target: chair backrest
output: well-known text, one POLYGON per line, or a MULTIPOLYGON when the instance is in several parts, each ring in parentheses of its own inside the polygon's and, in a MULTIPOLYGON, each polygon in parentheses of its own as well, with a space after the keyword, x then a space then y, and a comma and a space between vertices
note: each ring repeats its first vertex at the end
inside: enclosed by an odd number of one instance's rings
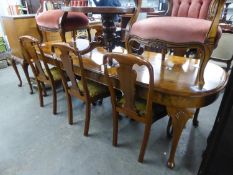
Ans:
POLYGON ((134 66, 136 65, 141 66, 136 68, 140 69, 140 71, 142 68, 145 74, 144 75, 148 77, 149 81, 148 88, 147 100, 146 105, 146 110, 143 118, 152 119, 152 96, 154 85, 154 74, 152 65, 147 61, 142 58, 142 57, 130 54, 109 53, 104 55, 104 67, 105 73, 109 87, 110 93, 111 93, 111 97, 113 109, 116 109, 116 105, 118 108, 122 108, 122 111, 128 116, 137 120, 141 117, 137 110, 136 112, 135 101, 137 98, 136 86, 137 72, 134 66), (113 76, 119 80, 119 84, 117 88, 118 89, 120 90, 123 96, 124 102, 123 104, 119 106, 118 103, 117 99, 117 95, 114 89, 114 85, 113 85, 110 77, 111 77, 113 76), (112 60, 112 59, 117 62, 117 66, 112 69, 116 69, 116 73, 114 70, 114 74, 111 74, 110 71, 111 69, 108 68, 109 62, 113 61, 112 60), (145 65, 146 69, 144 67, 145 65))
POLYGON ((40 46, 39 41, 35 38, 31 36, 21 36, 19 39, 23 55, 24 58, 31 67, 34 75, 36 79, 37 78, 40 77, 40 80, 49 80, 53 81, 53 77, 47 64, 44 59, 44 54, 40 46), (36 52, 40 52, 40 58, 39 56, 36 52))
MULTIPOLYGON (((90 98, 89 92, 87 86, 87 82, 84 70, 82 58, 79 52, 72 47, 71 47, 66 43, 54 43, 56 44, 52 44, 52 52, 57 64, 58 68, 59 68, 61 73, 62 73, 61 69, 64 69, 66 73, 66 74, 71 82, 71 86, 69 88, 66 84, 66 87, 70 89, 70 93, 71 93, 76 96, 81 97, 85 96, 88 98, 90 98), (75 61, 75 65, 79 66, 81 71, 80 70, 81 76, 81 80, 78 80, 74 72, 74 63, 75 61), (81 87, 78 86, 78 81, 82 81, 83 90, 82 92, 81 87)), ((63 82, 66 83, 66 82, 63 75, 63 82)))
POLYGON ((194 18, 207 19, 208 15, 208 11, 209 11, 212 0, 170 0, 171 10, 171 16, 184 17, 190 17, 194 18))
POLYGON ((40 6, 38 10, 37 9, 37 14, 38 14, 45 11, 57 9, 60 9, 62 4, 67 5, 71 2, 70 1, 60 0, 40 0, 40 6))
POLYGON ((88 6, 88 0, 71 0, 69 4, 71 6, 88 6))

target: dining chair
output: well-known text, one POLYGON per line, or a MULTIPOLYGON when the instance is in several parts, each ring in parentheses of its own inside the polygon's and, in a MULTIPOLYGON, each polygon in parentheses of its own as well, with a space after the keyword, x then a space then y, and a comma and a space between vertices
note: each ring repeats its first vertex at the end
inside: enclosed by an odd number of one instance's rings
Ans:
POLYGON ((47 95, 45 85, 47 85, 51 86, 53 97, 53 114, 57 114, 57 100, 56 85, 61 84, 61 77, 59 72, 57 68, 55 67, 50 68, 45 60, 45 58, 43 50, 41 49, 39 41, 35 38, 31 36, 21 36, 19 39, 24 59, 25 59, 30 66, 34 75, 37 85, 39 94, 40 106, 43 107, 44 105, 43 94, 44 92, 44 95, 47 95), (40 57, 39 55, 37 52, 40 52, 40 57))
MULTIPOLYGON (((41 0, 40 7, 37 12, 35 19, 39 30, 38 29, 41 38, 41 42, 43 42, 44 38, 43 36, 43 32, 59 32, 62 40, 64 42, 66 42, 66 35, 65 37, 66 32, 71 32, 72 34, 73 41, 76 41, 77 30, 87 30, 88 34, 88 40, 91 41, 91 37, 90 30, 88 25, 89 23, 88 18, 84 13, 78 12, 64 12, 63 10, 59 9, 54 9, 54 1, 52 0, 41 0)), ((66 4, 64 5, 68 5, 70 4, 66 4)))
POLYGON ((98 82, 94 82, 86 79, 86 73, 84 69, 84 65, 82 56, 80 54, 77 50, 70 46, 66 43, 56 43, 52 44, 52 52, 56 61, 56 63, 58 67, 61 74, 62 80, 66 95, 67 100, 68 112, 68 120, 69 124, 73 125, 73 116, 72 101, 71 97, 73 96, 86 103, 86 115, 85 119, 84 136, 88 136, 89 127, 90 123, 91 108, 91 104, 109 96, 109 92, 107 87, 99 84, 98 82), (81 71, 80 72, 80 76, 77 77, 75 74, 75 66, 79 66, 81 71), (62 68, 65 71, 71 83, 69 83, 65 77, 63 71, 62 73, 62 68))
MULTIPOLYGON (((219 20, 221 16, 225 0, 169 0, 169 8, 165 17, 153 17, 141 20, 133 23, 136 19, 132 22, 127 43, 127 48, 131 54, 133 47, 136 43, 142 47, 139 48, 146 48, 144 47, 155 48, 161 48, 163 55, 163 60, 168 49, 197 49, 198 51, 197 57, 200 59, 199 68, 196 84, 198 88, 202 88, 204 84, 204 76, 203 76, 206 65, 209 60, 213 50, 217 47, 218 41, 221 36, 221 30, 218 26, 219 20)), ((137 10, 139 11, 141 7, 141 0, 137 0, 139 1, 137 10)))
POLYGON ((154 74, 152 65, 147 61, 142 58, 142 57, 130 54, 109 53, 104 55, 104 69, 106 78, 111 96, 112 107, 113 113, 113 145, 117 147, 118 137, 118 123, 119 113, 125 114, 127 117, 139 122, 145 124, 143 140, 142 143, 138 160, 139 162, 143 162, 144 156, 148 141, 152 124, 156 121, 167 115, 165 106, 160 105, 152 102, 154 85, 154 74), (137 73, 135 66, 140 66, 140 68, 145 67, 143 70, 143 75, 145 72, 145 77, 148 77, 148 92, 145 99, 137 96, 137 89, 135 85, 137 77, 137 73), (117 87, 112 83, 111 78, 116 78, 119 80, 119 84, 117 87), (108 65, 113 59, 116 67, 109 68, 108 65))

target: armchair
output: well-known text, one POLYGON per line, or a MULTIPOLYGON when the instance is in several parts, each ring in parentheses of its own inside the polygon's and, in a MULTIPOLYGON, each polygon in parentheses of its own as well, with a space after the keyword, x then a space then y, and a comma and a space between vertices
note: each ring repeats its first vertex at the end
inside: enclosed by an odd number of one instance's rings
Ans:
MULTIPOLYGON (((221 30, 218 26, 219 20, 222 13, 223 8, 224 4, 224 0, 170 0, 169 7, 165 17, 153 17, 142 20, 134 23, 136 20, 137 16, 132 20, 130 33, 127 42, 127 48, 130 54, 133 50, 133 46, 137 43, 142 48, 148 47, 154 49, 158 49, 158 48, 162 51, 164 60, 168 49, 197 49, 198 53, 197 56, 200 60, 199 64, 200 70, 199 68, 196 84, 198 88, 202 88, 204 84, 204 70, 212 52, 216 48, 218 41, 221 36, 221 30)), ((138 5, 137 11, 140 11, 142 0, 138 0, 138 5)))

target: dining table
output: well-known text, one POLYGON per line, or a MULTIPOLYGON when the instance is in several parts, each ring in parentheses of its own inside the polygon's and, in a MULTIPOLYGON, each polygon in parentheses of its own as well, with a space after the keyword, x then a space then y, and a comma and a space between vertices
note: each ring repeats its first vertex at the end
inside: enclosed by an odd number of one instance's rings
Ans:
MULTIPOLYGON (((209 105, 215 101, 223 90, 226 84, 228 77, 225 71, 220 67, 210 62, 207 65, 204 72, 205 84, 201 89, 195 84, 199 68, 199 60, 196 59, 167 55, 163 61, 161 54, 153 52, 145 51, 142 55, 144 59, 150 62, 154 70, 154 81, 153 102, 163 105, 165 105, 169 116, 172 120, 173 133, 172 142, 170 153, 167 163, 167 167, 171 168, 175 167, 175 155, 180 136, 188 120, 192 118, 196 108, 200 108, 209 105)), ((108 85, 104 75, 103 56, 108 51, 102 47, 98 47, 87 53, 82 55, 86 78, 104 85, 108 85)), ((139 97, 146 99, 147 97, 148 86, 149 80, 148 73, 145 68, 137 66, 133 67, 137 72, 136 90, 139 97)), ((43 50, 45 53, 45 61, 52 65, 56 65, 53 57, 51 54, 51 42, 43 44, 43 50)), ((109 72, 113 75, 111 76, 114 87, 118 89, 119 83, 116 73, 116 67, 109 66, 109 72)), ((76 59, 74 59, 74 71, 76 75, 81 75, 80 69, 76 59)), ((121 47, 116 47, 112 50, 114 52, 127 54, 127 51, 121 47)), ((79 48, 83 48, 88 47, 88 42, 82 41, 77 43, 80 44, 79 48)), ((204 117, 210 117, 209 115, 204 117)), ((62 67, 61 62, 60 65, 62 67)))

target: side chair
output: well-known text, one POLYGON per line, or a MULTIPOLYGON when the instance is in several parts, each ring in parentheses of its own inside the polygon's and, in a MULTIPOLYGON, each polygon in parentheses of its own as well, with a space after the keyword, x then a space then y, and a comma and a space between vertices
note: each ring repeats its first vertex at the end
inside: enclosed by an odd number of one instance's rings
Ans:
MULTIPOLYGON (((76 39, 77 30, 87 30, 88 34, 88 38, 90 42, 91 41, 91 37, 90 30, 88 25, 89 23, 88 18, 84 13, 76 12, 64 12, 63 10, 59 9, 54 9, 54 1, 52 0, 41 0, 41 5, 37 12, 35 19, 39 30, 38 29, 41 38, 41 42, 43 42, 44 38, 43 36, 43 32, 59 32, 62 40, 64 42, 66 42, 66 38, 65 36, 66 32, 72 32, 72 36, 74 42, 76 39), (52 8, 45 8, 49 6, 45 4, 51 4, 50 7, 52 8)), ((70 4, 66 4, 64 5, 68 5, 70 4)))
POLYGON ((96 82, 91 81, 86 79, 86 74, 84 68, 83 59, 79 52, 72 47, 70 46, 66 43, 56 43, 52 44, 52 52, 54 56, 54 58, 59 69, 61 74, 63 85, 64 86, 67 100, 68 112, 68 120, 69 124, 73 125, 73 116, 72 101, 71 97, 73 96, 86 103, 86 114, 85 121, 84 136, 88 136, 89 127, 90 123, 91 108, 91 104, 96 102, 104 98, 109 96, 109 92, 107 87, 96 82), (74 67, 77 66, 80 68, 80 74, 77 78, 76 74, 75 76, 74 67), (64 69, 71 83, 71 85, 69 84, 62 71, 62 69, 64 69))
POLYGON ((111 96, 112 107, 113 111, 113 146, 117 146, 118 138, 118 123, 119 113, 123 113, 129 118, 142 123, 145 124, 144 134, 141 147, 140 152, 138 159, 139 162, 143 162, 144 156, 148 141, 152 124, 156 121, 167 115, 166 107, 152 102, 153 91, 154 87, 154 74, 152 65, 141 57, 130 54, 109 53, 104 55, 104 69, 111 96), (137 90, 135 85, 137 76, 137 71, 135 71, 133 67, 134 65, 143 66, 149 71, 148 78, 149 76, 148 92, 147 96, 143 99, 137 96, 137 90), (108 67, 109 63, 113 59, 116 63, 116 67, 111 68, 116 70, 114 71, 109 71, 110 69, 108 67), (111 78, 116 78, 119 80, 119 84, 117 87, 112 83, 111 78))
POLYGON ((42 107, 44 106, 43 95, 43 91, 45 96, 46 95, 47 95, 45 88, 45 84, 51 86, 52 90, 53 98, 53 114, 57 114, 57 102, 56 85, 60 83, 61 85, 61 77, 59 72, 57 68, 55 67, 49 68, 48 64, 46 63, 43 51, 40 46, 40 45, 39 41, 35 38, 31 36, 21 36, 19 39, 23 55, 25 60, 27 61, 31 68, 35 78, 37 85, 39 93, 40 106, 42 107), (40 55, 37 53, 38 51, 40 55))

